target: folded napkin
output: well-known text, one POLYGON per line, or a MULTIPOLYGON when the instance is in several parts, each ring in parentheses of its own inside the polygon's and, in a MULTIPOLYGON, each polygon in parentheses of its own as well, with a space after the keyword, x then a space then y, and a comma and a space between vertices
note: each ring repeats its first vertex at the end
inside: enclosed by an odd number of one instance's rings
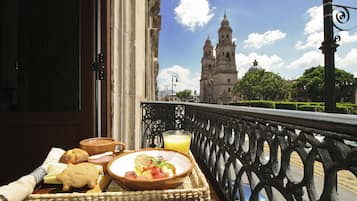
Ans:
POLYGON ((35 187, 43 178, 46 175, 48 166, 51 163, 58 162, 60 158, 63 154, 65 152, 63 149, 57 148, 52 148, 48 154, 45 160, 41 166, 28 175, 24 176, 17 180, 6 185, 0 186, 0 199, 4 199, 10 201, 21 201, 23 200, 32 193, 35 187))

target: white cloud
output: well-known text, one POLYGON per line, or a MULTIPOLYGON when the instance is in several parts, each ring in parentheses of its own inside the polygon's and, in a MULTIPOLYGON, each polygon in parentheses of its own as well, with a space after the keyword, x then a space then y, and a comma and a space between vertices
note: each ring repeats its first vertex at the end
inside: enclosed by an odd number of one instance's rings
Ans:
POLYGON ((308 35, 306 40, 305 42, 299 41, 298 41, 296 45, 295 44, 296 49, 305 49, 312 48, 316 49, 320 47, 323 40, 323 36, 324 36, 323 32, 316 32, 308 35))
POLYGON ((276 55, 272 55, 270 56, 265 54, 261 55, 258 54, 253 52, 248 55, 242 54, 243 53, 236 54, 236 59, 238 66, 237 64, 238 76, 241 79, 244 75, 249 69, 253 64, 253 61, 256 59, 258 61, 258 65, 267 70, 277 69, 278 68, 283 66, 284 64, 283 59, 276 55))
POLYGON ((310 8, 306 11, 310 19, 309 20, 305 25, 304 31, 306 35, 314 33, 323 31, 323 9, 322 5, 320 6, 318 6, 310 8))
POLYGON ((357 33, 355 33, 351 35, 350 34, 350 33, 346 31, 342 31, 337 34, 341 37, 341 41, 338 43, 341 44, 350 43, 357 42, 357 33))
POLYGON ((176 21, 186 27, 191 31, 195 31, 196 27, 203 26, 208 23, 210 19, 214 16, 213 11, 214 8, 211 8, 209 4, 208 0, 180 0, 179 4, 175 9, 175 17, 176 21))
POLYGON ((174 72, 178 78, 176 83, 175 81, 175 77, 174 80, 174 91, 181 91, 187 89, 188 89, 192 90, 192 94, 193 93, 195 89, 198 93, 199 92, 200 86, 200 73, 196 72, 192 73, 190 69, 177 65, 176 65, 160 70, 158 76, 158 88, 160 91, 167 90, 172 90, 172 76, 174 72))
POLYGON ((278 40, 282 39, 286 37, 286 33, 284 33, 279 30, 271 30, 262 34, 256 33, 252 33, 248 35, 248 39, 244 41, 243 40, 244 46, 244 48, 249 48, 249 47, 253 48, 258 49, 262 47, 273 43, 278 40))
POLYGON ((343 68, 345 68, 345 67, 353 64, 357 64, 357 49, 354 48, 350 50, 345 56, 345 57, 342 58, 336 55, 336 66, 343 68))
POLYGON ((316 50, 315 51, 311 51, 306 53, 302 56, 289 64, 287 67, 289 69, 305 69, 316 66, 321 65, 323 65, 324 61, 323 59, 323 55, 320 51, 316 50))
MULTIPOLYGON (((304 42, 300 40, 295 45, 296 49, 305 49, 312 48, 316 49, 320 47, 324 39, 323 24, 323 5, 316 7, 309 8, 306 12, 308 15, 309 21, 305 24, 304 33, 307 38, 304 42)), ((352 35, 347 31, 342 31, 335 34, 339 35, 341 37, 341 41, 337 43, 341 44, 357 42, 357 33, 352 34, 352 35)))
POLYGON ((322 5, 310 8, 306 11, 307 15, 308 15, 309 21, 305 24, 304 33, 307 38, 304 42, 300 40, 295 45, 296 49, 305 49, 312 48, 316 49, 320 47, 323 40, 323 35, 324 37, 323 30, 323 9, 322 5))

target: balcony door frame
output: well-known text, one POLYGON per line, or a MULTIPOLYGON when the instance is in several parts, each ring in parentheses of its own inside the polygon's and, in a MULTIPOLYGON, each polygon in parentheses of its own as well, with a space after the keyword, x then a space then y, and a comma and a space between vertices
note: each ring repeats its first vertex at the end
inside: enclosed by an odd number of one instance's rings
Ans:
MULTIPOLYGON (((95 74, 90 67, 95 61, 95 18, 96 0, 80 0, 80 63, 81 91, 80 95, 81 101, 81 110, 77 112, 0 112, 0 124, 1 142, 0 151, 3 156, 2 160, 5 164, 0 173, 0 185, 8 183, 17 179, 22 176, 27 174, 42 164, 51 148, 56 147, 64 149, 68 149, 79 146, 79 141, 82 139, 96 136, 95 127, 95 74)), ((102 136, 111 136, 110 129, 110 77, 110 0, 101 0, 101 21, 102 25, 101 32, 102 49, 105 56, 105 80, 102 82, 101 109, 102 136)))

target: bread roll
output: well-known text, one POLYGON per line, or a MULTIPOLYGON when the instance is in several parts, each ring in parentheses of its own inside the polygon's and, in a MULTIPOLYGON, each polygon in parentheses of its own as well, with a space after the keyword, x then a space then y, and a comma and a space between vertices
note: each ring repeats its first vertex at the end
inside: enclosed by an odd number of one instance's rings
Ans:
POLYGON ((82 149, 76 148, 68 150, 61 156, 61 157, 59 162, 69 164, 69 163, 74 164, 75 164, 88 161, 89 154, 88 153, 88 152, 82 149))

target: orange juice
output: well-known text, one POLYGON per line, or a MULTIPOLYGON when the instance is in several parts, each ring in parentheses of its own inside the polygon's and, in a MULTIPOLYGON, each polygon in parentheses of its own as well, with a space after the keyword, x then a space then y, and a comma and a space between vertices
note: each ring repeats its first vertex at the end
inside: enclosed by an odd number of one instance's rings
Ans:
POLYGON ((164 147, 168 149, 172 149, 183 153, 188 154, 189 152, 191 140, 191 133, 187 131, 176 131, 172 130, 174 131, 167 131, 163 133, 164 147))

